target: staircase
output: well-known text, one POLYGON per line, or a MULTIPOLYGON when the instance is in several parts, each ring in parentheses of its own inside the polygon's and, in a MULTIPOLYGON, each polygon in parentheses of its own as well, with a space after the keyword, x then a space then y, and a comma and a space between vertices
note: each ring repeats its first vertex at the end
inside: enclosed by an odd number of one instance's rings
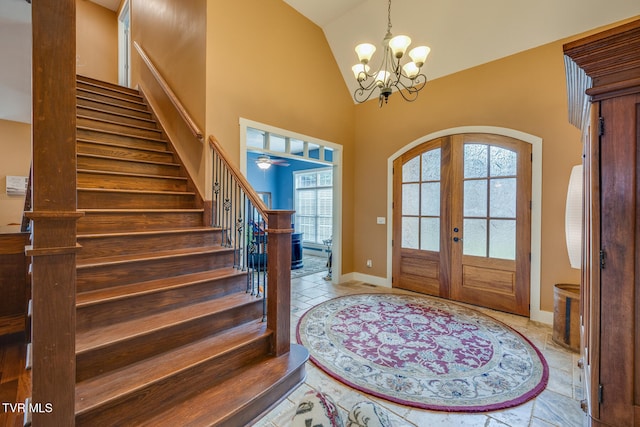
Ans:
POLYGON ((238 426, 247 425, 280 401, 305 379, 304 367, 308 354, 304 348, 293 344, 289 353, 278 357, 272 355, 272 333, 263 321, 263 300, 247 292, 247 273, 233 267, 234 250, 221 245, 222 231, 206 224, 202 200, 143 99, 137 91, 78 76, 77 85, 77 203, 84 216, 77 223, 78 242, 82 247, 77 256, 76 369, 76 389, 75 406, 77 426, 238 426))

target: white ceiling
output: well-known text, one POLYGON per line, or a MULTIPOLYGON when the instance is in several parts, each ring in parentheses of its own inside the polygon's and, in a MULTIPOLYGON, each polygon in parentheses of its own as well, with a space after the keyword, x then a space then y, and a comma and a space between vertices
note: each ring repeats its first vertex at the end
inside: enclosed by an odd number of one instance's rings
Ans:
MULTIPOLYGON (((434 79, 487 62, 621 20, 640 15, 640 0, 481 0, 393 0, 391 7, 392 34, 407 34, 413 40, 412 46, 425 45, 431 47, 431 53, 423 69, 428 79, 434 79)), ((374 70, 379 63, 382 39, 386 33, 388 0, 283 0, 322 28, 349 89, 352 95, 357 86, 350 67, 358 62, 354 49, 357 44, 364 42, 372 43, 379 47, 370 64, 374 70)))
MULTIPOLYGON (((427 44, 432 50, 424 69, 429 80, 440 77, 550 42, 631 17, 640 16, 640 0, 634 0, 440 0, 393 0, 391 14, 394 34, 405 34, 411 36, 414 45, 427 44)), ((366 41, 379 46, 386 31, 387 19, 387 0, 283 0, 322 28, 351 94, 357 88, 350 67, 358 61, 353 46, 366 41)), ((30 122, 30 62, 31 52, 30 5, 24 0, 0 0, 0 55, 2 62, 0 73, 0 119, 30 122)), ((91 0, 113 10, 118 8, 120 0, 91 0)), ((371 65, 378 64, 375 54, 371 65)))

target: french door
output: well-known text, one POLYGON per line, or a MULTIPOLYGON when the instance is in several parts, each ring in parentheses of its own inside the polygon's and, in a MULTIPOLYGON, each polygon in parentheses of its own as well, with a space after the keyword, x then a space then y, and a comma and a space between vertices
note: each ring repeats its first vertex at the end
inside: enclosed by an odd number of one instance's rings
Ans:
POLYGON ((531 147, 528 143, 507 137, 490 134, 461 134, 440 138, 424 143, 401 156, 394 161, 393 260, 393 286, 522 315, 529 315, 531 182, 531 147))

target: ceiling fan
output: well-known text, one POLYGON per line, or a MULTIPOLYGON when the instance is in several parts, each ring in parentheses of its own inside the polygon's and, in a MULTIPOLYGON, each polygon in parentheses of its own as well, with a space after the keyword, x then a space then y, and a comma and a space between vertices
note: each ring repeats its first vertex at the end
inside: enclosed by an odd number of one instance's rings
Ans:
POLYGON ((268 169, 271 165, 284 166, 289 166, 289 163, 282 159, 274 159, 266 155, 261 155, 255 160, 256 164, 260 169, 264 170, 268 169))

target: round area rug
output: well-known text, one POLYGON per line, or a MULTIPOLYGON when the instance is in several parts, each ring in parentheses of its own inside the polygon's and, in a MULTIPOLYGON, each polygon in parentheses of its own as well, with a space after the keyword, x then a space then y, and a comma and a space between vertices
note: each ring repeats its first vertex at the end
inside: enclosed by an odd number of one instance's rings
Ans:
POLYGON ((430 297, 394 294, 361 294, 336 298, 313 307, 300 319, 297 330, 297 341, 309 350, 311 360, 328 374, 340 381, 363 392, 398 403, 420 408, 440 411, 479 412, 501 409, 519 405, 536 396, 545 388, 548 380, 548 367, 540 351, 523 336, 506 325, 475 310, 430 297))

